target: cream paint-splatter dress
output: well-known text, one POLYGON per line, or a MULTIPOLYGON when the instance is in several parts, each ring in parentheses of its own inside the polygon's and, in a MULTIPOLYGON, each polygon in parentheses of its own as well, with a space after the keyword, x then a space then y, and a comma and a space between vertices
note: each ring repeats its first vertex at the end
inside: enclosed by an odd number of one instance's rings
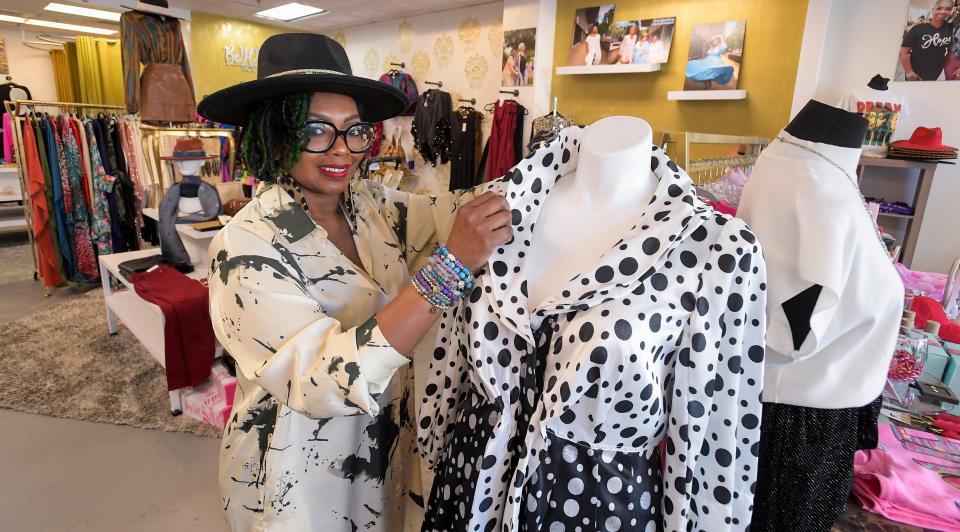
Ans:
POLYGON ((225 431, 220 458, 220 486, 227 517, 233 530, 394 531, 420 524, 423 500, 414 440, 413 373, 406 358, 392 348, 380 331, 374 314, 406 285, 410 271, 433 252, 437 235, 449 232, 457 198, 452 195, 436 198, 409 195, 366 181, 354 183, 342 207, 351 222, 363 270, 339 251, 291 195, 279 184, 263 184, 254 198, 216 237, 211 245, 210 302, 212 321, 219 341, 238 363, 238 384, 233 413, 225 431))

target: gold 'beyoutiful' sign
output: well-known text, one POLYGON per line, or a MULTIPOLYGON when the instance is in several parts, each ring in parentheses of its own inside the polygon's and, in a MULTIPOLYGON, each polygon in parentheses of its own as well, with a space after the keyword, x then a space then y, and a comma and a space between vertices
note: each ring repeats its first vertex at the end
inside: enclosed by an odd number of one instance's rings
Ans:
POLYGON ((243 72, 256 72, 259 48, 257 47, 246 47, 233 44, 228 44, 224 46, 224 56, 226 65, 239 67, 243 72))

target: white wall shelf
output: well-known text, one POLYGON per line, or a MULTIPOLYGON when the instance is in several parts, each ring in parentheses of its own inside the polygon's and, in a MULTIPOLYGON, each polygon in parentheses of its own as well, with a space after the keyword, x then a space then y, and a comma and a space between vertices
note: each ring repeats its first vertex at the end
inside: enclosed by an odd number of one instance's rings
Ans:
POLYGON ((625 65, 616 64, 616 65, 569 66, 556 67, 556 75, 600 74, 646 73, 660 71, 660 64, 639 64, 635 65, 631 64, 625 65))
POLYGON ((669 91, 667 96, 668 100, 682 101, 699 100, 737 100, 746 99, 747 95, 747 90, 690 90, 686 91, 669 91))

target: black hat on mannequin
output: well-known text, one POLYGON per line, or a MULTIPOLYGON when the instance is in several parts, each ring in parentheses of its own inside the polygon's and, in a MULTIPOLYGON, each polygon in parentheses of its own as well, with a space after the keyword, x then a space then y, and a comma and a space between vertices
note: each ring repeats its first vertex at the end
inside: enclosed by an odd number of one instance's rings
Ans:
POLYGON ((345 50, 339 43, 324 35, 305 33, 288 33, 269 37, 261 47, 258 59, 257 79, 222 89, 204 98, 198 105, 198 112, 206 118, 216 122, 243 126, 258 102, 271 97, 300 93, 331 92, 349 96, 355 99, 363 121, 378 122, 401 114, 409 104, 403 92, 391 86, 372 79, 354 76, 345 50))

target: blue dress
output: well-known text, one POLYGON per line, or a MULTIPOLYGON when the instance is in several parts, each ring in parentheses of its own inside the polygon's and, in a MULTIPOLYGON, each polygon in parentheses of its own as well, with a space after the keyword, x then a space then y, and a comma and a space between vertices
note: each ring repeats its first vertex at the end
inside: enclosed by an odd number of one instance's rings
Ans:
POLYGON ((645 64, 647 61, 647 56, 649 52, 650 46, 648 41, 638 41, 635 46, 635 50, 634 55, 632 62, 634 64, 645 64))
POLYGON ((711 47, 708 51, 706 57, 702 59, 692 60, 688 60, 686 68, 686 77, 700 82, 711 81, 717 84, 724 85, 728 84, 733 78, 734 71, 733 67, 724 63, 721 56, 727 49, 725 44, 722 44, 718 47, 711 47))

